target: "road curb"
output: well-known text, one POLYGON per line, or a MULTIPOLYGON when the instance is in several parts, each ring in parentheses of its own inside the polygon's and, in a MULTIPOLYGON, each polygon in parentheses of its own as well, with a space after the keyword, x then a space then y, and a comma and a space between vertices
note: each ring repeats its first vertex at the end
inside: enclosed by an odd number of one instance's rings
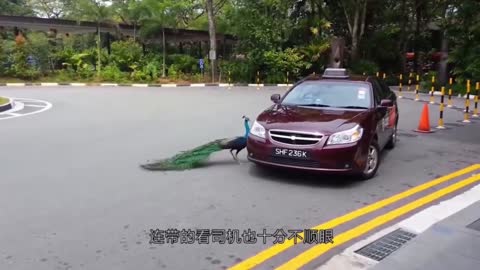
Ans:
POLYGON ((8 99, 8 103, 3 105, 0 105, 0 112, 4 112, 9 110, 13 108, 12 102, 13 101, 9 98, 4 97, 7 99, 8 99))
POLYGON ((0 87, 11 86, 17 87, 26 86, 65 86, 100 86, 123 87, 290 87, 294 84, 267 84, 245 83, 235 83, 231 84, 225 83, 193 83, 165 84, 156 84, 126 83, 110 83, 106 82, 102 83, 80 83, 48 82, 42 83, 0 83, 0 87))

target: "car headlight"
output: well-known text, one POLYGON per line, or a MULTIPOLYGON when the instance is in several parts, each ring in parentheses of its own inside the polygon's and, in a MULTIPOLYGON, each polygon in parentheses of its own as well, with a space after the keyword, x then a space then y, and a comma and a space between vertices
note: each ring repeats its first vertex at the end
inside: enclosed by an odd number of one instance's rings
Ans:
POLYGON ((255 121, 250 131, 251 134, 264 139, 266 138, 266 133, 265 128, 256 121, 255 121))
POLYGON ((363 128, 362 128, 358 125, 357 125, 351 129, 335 133, 330 136, 328 142, 326 143, 331 145, 335 144, 345 144, 352 143, 356 142, 360 140, 363 134, 363 128))

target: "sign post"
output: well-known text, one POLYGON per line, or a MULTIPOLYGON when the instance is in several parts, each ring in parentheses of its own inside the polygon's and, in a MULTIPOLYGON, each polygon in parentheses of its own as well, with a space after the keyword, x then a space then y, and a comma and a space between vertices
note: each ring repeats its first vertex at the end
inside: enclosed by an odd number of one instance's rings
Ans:
POLYGON ((201 57, 199 60, 199 67, 201 71, 202 76, 204 76, 204 61, 201 57))

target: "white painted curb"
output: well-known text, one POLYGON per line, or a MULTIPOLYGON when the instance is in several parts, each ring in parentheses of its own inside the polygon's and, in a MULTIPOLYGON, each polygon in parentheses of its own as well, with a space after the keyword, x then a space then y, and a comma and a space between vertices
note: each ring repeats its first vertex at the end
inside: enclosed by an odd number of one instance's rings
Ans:
POLYGON ((12 107, 8 110, 4 111, 0 111, 0 114, 9 112, 13 110, 14 104, 12 101, 12 99, 8 97, 4 97, 2 98, 7 99, 7 104, 6 102, 3 106, 2 104, 2 107, 7 106, 10 104, 10 107, 12 107))
POLYGON ((148 84, 132 84, 132 87, 148 87, 148 84))
POLYGON ((13 101, 12 107, 13 108, 7 111, 1 112, 0 113, 1 114, 6 114, 13 113, 17 111, 19 111, 23 109, 24 109, 24 103, 22 102, 17 101, 13 101))
POLYGON ((207 85, 203 83, 194 83, 196 84, 192 84, 189 86, 196 87, 204 87, 207 85))

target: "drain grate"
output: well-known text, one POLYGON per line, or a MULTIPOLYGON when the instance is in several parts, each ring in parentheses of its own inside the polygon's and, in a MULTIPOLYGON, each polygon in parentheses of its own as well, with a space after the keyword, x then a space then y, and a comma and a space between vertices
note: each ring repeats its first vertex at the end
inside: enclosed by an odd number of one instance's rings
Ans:
POLYGON ((377 261, 380 261, 398 249, 416 236, 416 234, 412 233, 399 229, 398 229, 367 245, 354 252, 356 253, 377 261))
POLYGON ((467 228, 475 230, 480 231, 480 219, 477 220, 467 226, 467 228))

